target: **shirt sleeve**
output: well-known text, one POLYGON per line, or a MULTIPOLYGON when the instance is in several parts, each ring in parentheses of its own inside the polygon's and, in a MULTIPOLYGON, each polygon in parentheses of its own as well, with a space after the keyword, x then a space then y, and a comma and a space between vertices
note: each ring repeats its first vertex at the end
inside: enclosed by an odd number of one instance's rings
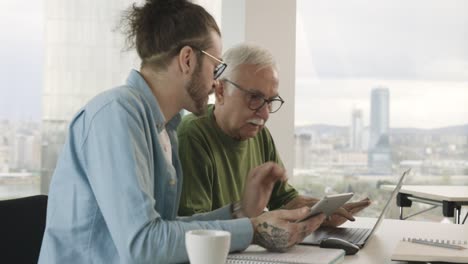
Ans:
POLYGON ((197 220, 197 221, 218 220, 232 220, 231 204, 229 204, 225 206, 209 212, 204 213, 200 213, 189 216, 182 216, 178 217, 178 220, 185 221, 192 221, 197 220))
MULTIPOLYGON (((218 229, 232 232, 231 251, 244 249, 250 244, 253 234, 252 226, 249 219, 241 219, 221 221, 192 221, 166 220, 154 209, 157 202, 154 197, 154 183, 159 175, 153 175, 154 167, 150 145, 156 138, 151 138, 139 113, 130 106, 120 102, 113 101, 100 110, 94 116, 80 150, 72 151, 82 151, 83 163, 90 185, 114 244, 122 261, 126 263, 163 263, 186 262, 188 258, 185 248, 185 232, 194 229, 218 229)), ((206 215, 204 219, 212 219, 218 215, 206 215)), ((218 216, 224 215, 227 219, 225 208, 218 216)))
POLYGON ((187 216, 200 213, 208 212, 212 210, 213 194, 214 171, 212 161, 206 148, 199 142, 197 138, 190 136, 187 131, 183 131, 178 134, 179 142, 179 155, 184 175, 182 191, 178 214, 181 216, 187 216))

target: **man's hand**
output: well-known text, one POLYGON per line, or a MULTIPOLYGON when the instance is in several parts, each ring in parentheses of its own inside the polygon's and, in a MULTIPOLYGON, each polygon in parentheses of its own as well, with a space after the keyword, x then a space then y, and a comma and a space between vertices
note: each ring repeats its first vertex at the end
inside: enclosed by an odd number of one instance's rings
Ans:
POLYGON ((368 199, 370 198, 366 198, 362 200, 357 202, 353 202, 347 203, 340 208, 328 219, 323 223, 323 226, 329 226, 334 227, 338 226, 342 224, 348 220, 354 221, 355 220, 353 216, 355 214, 359 212, 370 205, 371 203, 372 202, 368 199))
POLYGON ((256 218, 251 219, 254 230, 253 244, 257 244, 265 248, 270 251, 283 252, 303 240, 308 235, 317 229, 325 219, 325 215, 321 214, 304 221, 296 223, 296 221, 302 219, 307 216, 310 211, 307 207, 293 210, 277 210, 265 213, 256 218))
POLYGON ((283 181, 287 180, 285 169, 273 162, 268 162, 251 170, 247 177, 241 201, 241 208, 243 216, 250 217, 255 217, 261 214, 269 201, 274 185, 279 180, 283 181))
MULTIPOLYGON (((324 221, 323 226, 327 226, 334 227, 338 226, 346 222, 347 220, 354 221, 355 219, 353 215, 359 212, 370 205, 371 201, 367 198, 357 202, 353 202, 347 203, 341 207, 328 219, 324 221)), ((304 206, 311 207, 318 201, 318 199, 310 197, 300 195, 295 198, 288 203, 282 208, 287 209, 294 209, 299 208, 304 206)))

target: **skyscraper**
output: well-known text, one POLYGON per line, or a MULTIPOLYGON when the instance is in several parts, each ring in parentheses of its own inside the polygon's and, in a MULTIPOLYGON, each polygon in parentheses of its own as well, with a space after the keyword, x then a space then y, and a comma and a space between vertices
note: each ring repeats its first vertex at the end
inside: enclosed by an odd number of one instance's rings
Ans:
POLYGON ((42 98, 42 129, 41 192, 47 194, 50 179, 55 167, 57 158, 64 142, 68 123, 76 112, 92 97, 104 90, 123 83, 130 69, 138 63, 137 56, 133 53, 122 51, 123 39, 120 33, 112 31, 118 24, 121 12, 131 4, 127 1, 118 0, 83 1, 65 0, 46 0, 45 7, 45 53, 44 86, 42 98))
POLYGON ((372 173, 387 174, 391 174, 391 164, 392 166, 391 151, 389 141, 389 124, 390 120, 389 111, 389 88, 379 87, 371 90, 371 102, 370 125, 369 151, 368 160, 368 167, 372 173))
MULTIPOLYGON (((123 11, 130 7, 136 1, 139 5, 145 1, 111 0, 85 1, 64 0, 45 0, 45 44, 44 87, 42 97, 42 135, 41 158, 41 193, 47 193, 50 180, 56 165, 57 158, 64 143, 67 132, 67 127, 74 114, 91 98, 104 90, 123 84, 132 67, 138 70, 140 61, 135 51, 124 51, 124 36, 117 29, 123 11)), ((219 19, 221 3, 212 1, 195 0, 193 2, 208 6, 209 10, 219 19)))
POLYGON ((363 134, 364 130, 363 121, 362 111, 359 109, 353 109, 351 117, 351 122, 349 138, 349 146, 351 150, 357 151, 361 151, 363 148, 363 134))
POLYGON ((309 134, 303 133, 299 134, 295 134, 295 168, 302 169, 306 169, 310 168, 311 157, 310 152, 311 140, 312 136, 309 134))
POLYGON ((371 102, 370 125, 370 132, 369 149, 374 148, 382 136, 388 136, 389 132, 389 90, 386 88, 381 87, 371 90, 371 102))

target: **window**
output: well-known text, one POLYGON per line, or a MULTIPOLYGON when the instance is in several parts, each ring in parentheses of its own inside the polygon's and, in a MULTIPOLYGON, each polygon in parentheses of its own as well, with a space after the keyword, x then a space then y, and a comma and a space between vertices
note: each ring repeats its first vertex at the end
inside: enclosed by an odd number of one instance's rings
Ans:
POLYGON ((1 70, 0 81, 2 85, 0 89, 0 199, 10 198, 39 193, 40 180, 41 128, 40 122, 41 114, 41 103, 40 99, 43 80, 43 24, 42 3, 38 1, 31 1, 27 9, 24 8, 24 3, 13 1, 1 1, 0 6, 0 27, 2 34, 2 40, 0 44, 1 70))
POLYGON ((122 34, 112 31, 118 23, 121 11, 128 7, 130 3, 123 1, 87 1, 83 2, 52 0, 28 2, 28 8, 24 10, 24 3, 12 1, 0 2, 0 26, 2 30, 2 41, 0 45, 0 51, 2 59, 0 81, 2 85, 0 93, 0 199, 5 199, 48 192, 49 181, 54 170, 57 158, 65 140, 67 126, 73 115, 92 97, 104 90, 122 84, 132 66, 138 66, 139 62, 134 52, 123 52, 122 34))
MULTIPOLYGON (((301 191, 318 197, 327 193, 354 191, 358 197, 369 196, 376 204, 362 213, 367 216, 376 216, 388 194, 380 189, 380 184, 393 184, 404 169, 413 168, 407 184, 464 185, 468 183, 468 88, 468 17, 465 12, 468 8, 467 1, 379 1, 317 1, 297 0, 296 92, 295 121, 296 161, 294 181, 301 191)), ((422 216, 427 219, 441 220, 440 211, 432 210, 422 216)), ((413 205, 412 210, 419 209, 413 205)))
MULTIPOLYGON (((0 28, 3 36, 0 43, 1 69, 0 82, 2 86, 0 90, 0 199, 14 198, 48 192, 49 183, 56 164, 57 158, 65 140, 68 125, 74 114, 91 98, 102 91, 123 84, 131 68, 139 68, 139 60, 135 52, 124 51, 123 35, 116 28, 123 10, 127 9, 132 3, 128 1, 100 0, 101 1, 42 0, 27 2, 28 8, 24 9, 24 3, 16 1, 0 1, 0 28)), ((206 6, 215 13, 219 13, 220 3, 212 1, 195 1, 206 6)))

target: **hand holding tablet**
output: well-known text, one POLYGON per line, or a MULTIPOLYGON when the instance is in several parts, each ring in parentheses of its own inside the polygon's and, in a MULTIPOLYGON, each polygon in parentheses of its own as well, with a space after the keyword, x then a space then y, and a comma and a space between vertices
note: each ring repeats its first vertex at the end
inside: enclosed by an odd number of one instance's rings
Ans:
POLYGON ((342 194, 328 195, 324 197, 319 201, 312 206, 310 210, 310 212, 308 216, 302 219, 297 221, 297 222, 301 222, 308 219, 321 213, 324 213, 327 217, 332 215, 335 211, 347 202, 354 194, 352 193, 344 193, 342 194))

